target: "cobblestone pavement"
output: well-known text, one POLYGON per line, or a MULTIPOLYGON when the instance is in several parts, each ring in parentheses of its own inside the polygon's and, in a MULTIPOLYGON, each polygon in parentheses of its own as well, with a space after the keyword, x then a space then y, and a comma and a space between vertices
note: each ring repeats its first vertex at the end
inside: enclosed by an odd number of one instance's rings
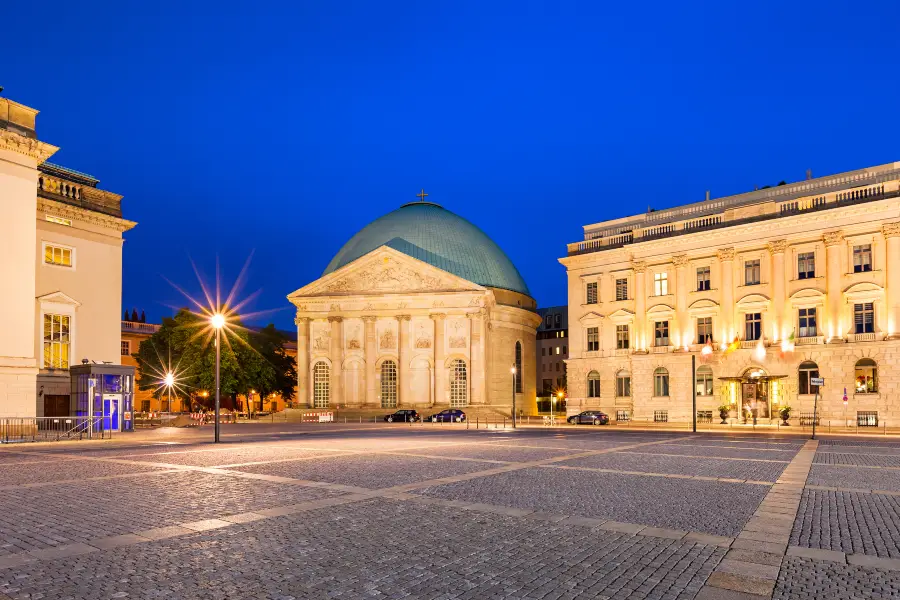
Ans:
POLYGON ((160 430, 106 442, 0 447, 0 598, 33 599, 96 598, 260 598, 283 600, 306 598, 612 598, 705 600, 709 591, 736 593, 735 600, 769 598, 773 587, 735 592, 734 572, 776 579, 775 598, 900 596, 900 521, 900 496, 889 492, 900 471, 887 468, 900 453, 900 441, 823 440, 807 483, 797 481, 796 457, 804 438, 751 433, 699 434, 569 427, 477 430, 456 426, 249 425, 225 427, 221 446, 206 443, 211 431, 160 430), (768 539, 789 536, 791 549, 768 539), (777 521, 779 535, 764 528, 777 521), (795 492, 771 493, 781 485, 795 492))

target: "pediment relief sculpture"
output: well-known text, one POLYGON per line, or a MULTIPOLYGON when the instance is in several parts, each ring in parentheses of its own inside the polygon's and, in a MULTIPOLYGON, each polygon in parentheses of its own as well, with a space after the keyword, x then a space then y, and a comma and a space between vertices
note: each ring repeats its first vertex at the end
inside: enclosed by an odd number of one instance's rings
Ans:
POLYGON ((388 257, 383 261, 374 263, 365 268, 360 268, 323 286, 317 293, 365 293, 391 291, 397 292, 412 291, 464 290, 466 287, 448 277, 444 278, 417 270, 392 257, 388 257))
POLYGON ((388 330, 381 334, 379 346, 382 349, 395 349, 397 345, 396 336, 392 330, 388 330))

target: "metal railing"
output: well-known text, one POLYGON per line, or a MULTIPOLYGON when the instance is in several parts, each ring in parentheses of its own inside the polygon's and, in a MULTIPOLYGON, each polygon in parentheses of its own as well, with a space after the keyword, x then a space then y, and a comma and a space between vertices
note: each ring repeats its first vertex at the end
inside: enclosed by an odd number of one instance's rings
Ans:
POLYGON ((39 442, 90 439, 111 439, 113 430, 105 427, 103 416, 88 417, 82 416, 68 416, 66 417, 13 417, 0 419, 0 443, 39 442))

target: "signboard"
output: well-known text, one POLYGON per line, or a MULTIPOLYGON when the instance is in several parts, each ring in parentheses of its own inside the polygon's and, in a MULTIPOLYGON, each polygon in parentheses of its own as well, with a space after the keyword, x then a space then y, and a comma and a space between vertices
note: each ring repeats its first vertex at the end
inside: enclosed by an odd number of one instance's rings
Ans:
POLYGON ((126 411, 123 413, 123 417, 125 421, 131 421, 132 417, 132 413, 130 411, 126 411))
POLYGON ((824 386, 824 378, 818 377, 811 377, 810 380, 810 384, 814 386, 820 387, 824 386))

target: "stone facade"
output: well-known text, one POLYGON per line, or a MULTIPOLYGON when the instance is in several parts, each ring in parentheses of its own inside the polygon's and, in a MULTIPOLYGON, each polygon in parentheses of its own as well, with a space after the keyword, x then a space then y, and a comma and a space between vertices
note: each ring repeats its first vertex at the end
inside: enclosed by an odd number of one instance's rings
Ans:
POLYGON ((521 344, 522 368, 522 391, 517 396, 517 406, 529 412, 534 408, 535 388, 534 376, 535 330, 540 320, 534 311, 534 300, 523 294, 480 286, 384 245, 291 294, 288 299, 296 306, 298 373, 298 400, 311 407, 394 408, 418 408, 489 405, 511 409, 513 385, 510 369, 515 362, 516 343, 521 344))
POLYGON ((815 388, 809 386, 809 377, 822 376, 825 381, 819 405, 821 420, 856 422, 858 412, 877 411, 880 422, 900 423, 900 341, 900 162, 587 226, 584 241, 569 245, 569 256, 560 260, 567 267, 569 304, 569 412, 598 408, 616 416, 645 420, 690 421, 693 385, 698 386, 697 409, 717 415, 720 404, 732 407, 731 417, 741 419, 751 407, 760 418, 776 418, 779 407, 791 405, 794 416, 812 411, 815 388), (587 284, 597 283, 597 303, 588 303, 587 284), (616 297, 616 283, 628 285, 626 298, 616 297), (691 355, 700 374, 694 385, 691 380, 691 355))

